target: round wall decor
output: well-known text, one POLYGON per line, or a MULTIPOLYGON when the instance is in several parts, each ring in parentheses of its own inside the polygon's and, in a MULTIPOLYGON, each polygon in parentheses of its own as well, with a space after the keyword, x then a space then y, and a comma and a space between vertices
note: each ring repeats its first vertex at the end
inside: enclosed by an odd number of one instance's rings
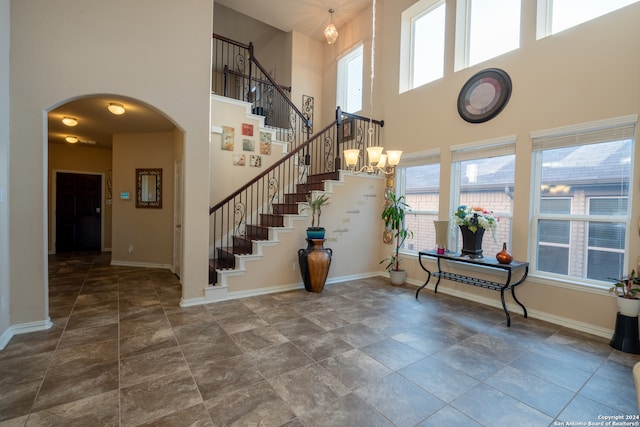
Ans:
POLYGON ((480 123, 488 121, 500 113, 508 102, 511 94, 512 86, 511 80, 508 74, 503 70, 496 68, 490 68, 481 71, 472 76, 464 85, 461 90, 458 99, 457 105, 458 111, 461 117, 468 122, 473 123, 480 123))

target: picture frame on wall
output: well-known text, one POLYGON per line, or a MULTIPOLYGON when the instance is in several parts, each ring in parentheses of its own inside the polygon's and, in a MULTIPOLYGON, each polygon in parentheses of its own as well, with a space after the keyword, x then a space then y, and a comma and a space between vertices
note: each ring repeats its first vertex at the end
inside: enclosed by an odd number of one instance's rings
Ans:
POLYGON ((346 141, 353 140, 355 135, 354 128, 355 123, 353 118, 351 118, 343 120, 343 141, 346 141))

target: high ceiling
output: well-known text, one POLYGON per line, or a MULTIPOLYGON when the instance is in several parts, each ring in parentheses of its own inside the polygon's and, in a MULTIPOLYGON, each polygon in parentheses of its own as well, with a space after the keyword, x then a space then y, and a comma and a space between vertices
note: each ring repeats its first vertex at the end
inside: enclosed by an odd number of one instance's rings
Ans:
POLYGON ((334 9, 333 21, 339 32, 343 26, 372 4, 372 0, 243 0, 214 0, 215 2, 286 32, 295 31, 320 40, 323 39, 323 32, 330 20, 329 9, 334 9))
MULTIPOLYGON (((174 126, 165 116, 145 105, 129 98, 101 95, 78 99, 64 104, 50 112, 48 116, 48 134, 50 143, 68 144, 64 141, 67 136, 76 136, 80 141, 75 145, 102 148, 111 148, 113 134, 140 132, 163 132, 173 130, 174 126), (120 103, 125 107, 126 113, 119 116, 111 114, 107 109, 109 102, 120 103), (76 118, 79 124, 74 127, 68 127, 62 124, 61 119, 66 116, 76 118)), ((323 31, 330 19, 329 8, 335 9, 333 21, 339 31, 347 23, 371 5, 372 0, 215 0, 213 1, 241 13, 266 23, 285 32, 296 31, 319 40, 323 40, 323 31)))

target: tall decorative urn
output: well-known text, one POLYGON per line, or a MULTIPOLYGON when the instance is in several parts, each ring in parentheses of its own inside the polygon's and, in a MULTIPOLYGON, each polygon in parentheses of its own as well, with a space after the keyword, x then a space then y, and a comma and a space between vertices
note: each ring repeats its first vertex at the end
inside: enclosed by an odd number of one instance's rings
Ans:
POLYGON ((307 249, 299 249, 298 253, 300 269, 306 291, 317 293, 322 292, 327 278, 331 262, 332 250, 323 246, 325 239, 306 239, 308 243, 307 249))

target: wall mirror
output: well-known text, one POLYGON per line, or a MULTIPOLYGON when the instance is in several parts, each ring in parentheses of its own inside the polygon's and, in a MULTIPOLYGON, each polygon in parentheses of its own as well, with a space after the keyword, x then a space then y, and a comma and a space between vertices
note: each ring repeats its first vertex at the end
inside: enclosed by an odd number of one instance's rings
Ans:
POLYGON ((161 167, 156 169, 136 169, 136 180, 137 184, 136 199, 136 208, 162 208, 162 171, 161 167))

